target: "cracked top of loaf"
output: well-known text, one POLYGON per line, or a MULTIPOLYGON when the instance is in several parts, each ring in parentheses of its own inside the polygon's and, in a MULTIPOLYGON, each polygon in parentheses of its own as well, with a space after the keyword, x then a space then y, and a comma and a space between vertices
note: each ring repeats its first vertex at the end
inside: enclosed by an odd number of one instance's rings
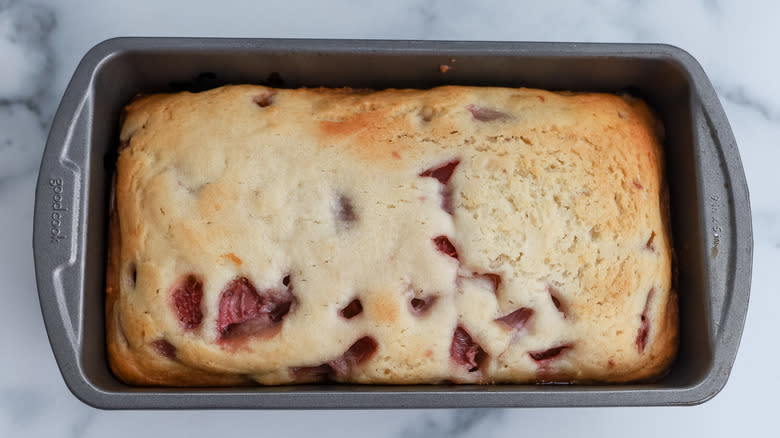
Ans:
POLYGON ((109 359, 115 373, 128 383, 162 385, 278 384, 330 380, 365 383, 458 383, 630 381, 658 376, 673 360, 677 345, 677 303, 671 280, 671 250, 659 124, 643 101, 626 96, 502 88, 449 86, 426 90, 280 89, 241 84, 203 92, 147 96, 129 103, 121 131, 107 279, 107 320, 109 359))

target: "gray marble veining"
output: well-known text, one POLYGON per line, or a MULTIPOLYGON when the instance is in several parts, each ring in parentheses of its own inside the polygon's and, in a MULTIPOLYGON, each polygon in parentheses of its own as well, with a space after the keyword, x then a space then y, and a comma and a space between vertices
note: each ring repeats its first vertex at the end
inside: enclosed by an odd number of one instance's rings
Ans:
POLYGON ((721 98, 737 105, 744 106, 756 112, 766 120, 776 123, 780 122, 780 108, 770 102, 764 100, 748 94, 744 88, 723 86, 718 88, 718 93, 721 98))
POLYGON ((38 5, 31 5, 14 1, 6 1, 0 7, 0 52, 4 61, 0 64, 0 155, 0 183, 8 177, 36 170, 43 147, 43 141, 50 122, 53 97, 49 82, 54 73, 54 62, 48 41, 56 22, 55 16, 51 8, 38 5))
POLYGON ((430 415, 422 417, 418 421, 410 422, 399 435, 399 438, 426 438, 439 436, 452 438, 479 435, 483 435, 492 429, 492 423, 500 422, 505 410, 495 409, 456 409, 447 411, 443 418, 430 415))

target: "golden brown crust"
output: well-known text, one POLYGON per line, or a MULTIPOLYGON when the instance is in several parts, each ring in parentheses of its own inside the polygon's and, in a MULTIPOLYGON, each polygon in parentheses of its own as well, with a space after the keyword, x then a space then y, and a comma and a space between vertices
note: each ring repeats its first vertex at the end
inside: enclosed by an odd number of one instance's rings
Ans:
POLYGON ((669 366, 677 351, 677 298, 671 283, 671 249, 659 125, 649 108, 639 99, 602 94, 549 92, 541 90, 462 87, 377 92, 321 89, 279 90, 247 85, 223 87, 203 93, 148 96, 129 103, 120 141, 125 145, 117 163, 117 212, 112 211, 106 310, 110 364, 119 377, 131 384, 179 386, 294 383, 314 380, 297 370, 328 365, 333 379, 365 383, 434 383, 444 380, 483 383, 544 381, 621 382, 651 379, 669 366), (288 314, 271 330, 236 343, 221 342, 217 321, 227 284, 245 277, 262 293, 289 288, 296 297, 288 314), (193 274, 203 282, 203 322, 187 329, 175 315, 171 295, 176 283, 193 274), (475 372, 451 357, 455 327, 463 327, 488 356, 475 372), (365 335, 377 341, 376 353, 340 374, 338 361, 365 335), (456 158, 458 164, 446 186, 423 173, 456 158), (522 329, 495 322, 523 306, 534 311, 522 329), (436 236, 447 236, 458 255, 457 261, 436 248, 436 236), (358 297, 363 312, 348 320, 337 313, 358 297), (417 313, 409 300, 435 298, 432 307, 417 313), (171 357, 153 345, 164 340, 176 353, 171 357), (137 271, 137 285, 126 278, 130 265, 137 271))

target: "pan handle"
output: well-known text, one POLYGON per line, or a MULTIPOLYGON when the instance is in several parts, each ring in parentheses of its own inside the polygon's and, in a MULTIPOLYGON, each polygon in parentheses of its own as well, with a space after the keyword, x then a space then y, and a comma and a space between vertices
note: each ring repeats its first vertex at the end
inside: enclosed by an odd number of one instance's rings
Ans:
POLYGON ((37 285, 43 318, 55 357, 61 369, 78 360, 81 342, 82 310, 84 287, 84 254, 79 253, 84 250, 84 222, 86 181, 84 169, 89 159, 88 99, 84 97, 75 102, 67 91, 55 116, 42 159, 36 190, 33 225, 33 247, 37 285))
POLYGON ((700 174, 704 182, 700 187, 701 200, 707 205, 702 218, 708 275, 708 285, 711 315, 711 334, 716 352, 735 357, 743 329, 749 300, 752 268, 753 248, 752 220, 748 188, 737 145, 725 112, 712 85, 698 64, 693 75, 701 74, 695 81, 700 103, 693 111, 696 139, 702 146, 698 157, 700 174))

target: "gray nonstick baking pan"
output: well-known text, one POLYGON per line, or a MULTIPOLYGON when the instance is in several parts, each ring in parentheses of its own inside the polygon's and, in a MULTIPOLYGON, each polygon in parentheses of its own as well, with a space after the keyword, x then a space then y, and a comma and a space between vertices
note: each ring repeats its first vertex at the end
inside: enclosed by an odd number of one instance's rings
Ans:
POLYGON ((735 139, 718 98, 700 65, 684 51, 667 45, 483 42, 235 39, 119 38, 100 43, 85 55, 64 94, 48 137, 36 191, 33 244, 40 303, 52 349, 68 388, 85 403, 102 408, 371 408, 692 405, 711 399, 725 385, 737 352, 748 306, 753 246, 748 191, 735 139), (261 83, 287 87, 426 88, 446 84, 538 87, 547 89, 628 92, 646 99, 657 111, 665 124, 665 144, 675 252, 677 258, 681 340, 678 358, 666 376, 652 383, 584 386, 566 385, 446 385, 374 386, 327 384, 276 387, 178 388, 131 387, 118 380, 109 369, 105 348, 104 299, 109 191, 118 142, 118 123, 123 106, 138 93, 207 89, 227 83, 261 83))

